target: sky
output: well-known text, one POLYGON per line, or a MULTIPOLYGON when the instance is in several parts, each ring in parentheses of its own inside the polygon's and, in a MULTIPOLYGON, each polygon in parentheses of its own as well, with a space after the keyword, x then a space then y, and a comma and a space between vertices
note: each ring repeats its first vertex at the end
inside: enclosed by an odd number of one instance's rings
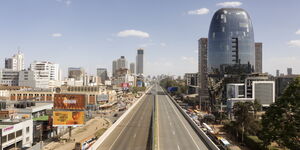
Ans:
POLYGON ((84 67, 88 73, 95 74, 97 67, 106 68, 111 72, 112 61, 122 56, 126 57, 129 63, 135 62, 137 48, 144 48, 144 69, 146 75, 155 75, 159 74, 180 75, 187 73, 197 72, 198 38, 207 37, 211 19, 215 11, 223 7, 237 7, 245 9, 250 15, 253 23, 255 41, 263 43, 263 72, 274 74, 277 69, 286 74, 286 67, 293 67, 293 73, 300 73, 300 21, 299 0, 247 0, 233 1, 211 0, 0 0, 0 67, 4 68, 4 59, 10 57, 20 49, 25 55, 25 66, 29 68, 29 64, 35 60, 46 61, 60 64, 65 76, 68 67, 84 67))

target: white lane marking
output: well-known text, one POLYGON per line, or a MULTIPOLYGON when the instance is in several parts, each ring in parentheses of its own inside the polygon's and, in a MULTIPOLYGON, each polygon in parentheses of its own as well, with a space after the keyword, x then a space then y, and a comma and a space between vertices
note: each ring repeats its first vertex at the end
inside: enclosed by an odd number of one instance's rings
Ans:
MULTIPOLYGON (((130 119, 126 124, 120 133, 110 147, 109 150, 111 150, 113 146, 123 132, 128 124, 129 124, 135 115, 136 111, 131 117, 130 119)), ((141 106, 144 101, 141 101, 142 103, 140 103, 140 107, 141 106)), ((137 109, 138 111, 138 107, 136 107, 137 109)))
POLYGON ((169 122, 169 123, 171 127, 171 122, 169 122))
POLYGON ((136 132, 133 137, 134 139, 136 136, 136 132))
MULTIPOLYGON (((155 97, 155 100, 156 104, 155 102, 156 106, 155 107, 157 108, 157 112, 155 113, 157 113, 156 118, 157 116, 157 122, 159 122, 159 116, 158 101, 158 96, 156 93, 155 97)), ((160 147, 158 146, 160 145, 159 140, 159 123, 157 123, 157 149, 159 150, 160 147)), ((156 92, 159 91, 157 89, 157 85, 156 88, 156 92)))
POLYGON ((175 109, 171 102, 170 101, 169 99, 168 101, 169 97, 168 98, 166 94, 166 97, 168 102, 171 106, 178 117, 180 121, 187 131, 189 135, 192 139, 193 142, 196 146, 198 150, 200 150, 200 148, 199 148, 191 134, 183 122, 181 118, 178 114, 178 113, 175 109))
POLYGON ((169 120, 170 118, 169 114, 168 116, 167 116, 169 120))
POLYGON ((172 131, 173 135, 175 135, 175 131, 174 130, 172 131))
POLYGON ((177 146, 178 150, 180 150, 180 146, 178 144, 177 146))

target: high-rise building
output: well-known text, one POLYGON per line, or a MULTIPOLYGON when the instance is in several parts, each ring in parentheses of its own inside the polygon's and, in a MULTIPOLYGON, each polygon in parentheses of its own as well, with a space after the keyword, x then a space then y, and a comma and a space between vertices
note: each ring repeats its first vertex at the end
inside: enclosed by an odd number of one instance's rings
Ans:
POLYGON ((135 72, 135 63, 130 63, 130 70, 131 74, 134 74, 135 72))
POLYGON ((128 69, 128 66, 127 61, 125 57, 126 56, 121 56, 117 61, 117 70, 120 69, 128 69))
POLYGON ((280 75, 280 71, 278 70, 276 70, 276 77, 279 77, 280 75))
POLYGON ((255 72, 258 73, 262 73, 262 43, 255 43, 255 72))
POLYGON ((116 75, 117 65, 117 61, 114 60, 112 63, 112 76, 115 77, 116 75))
POLYGON ((292 75, 292 68, 287 68, 287 75, 292 75))
POLYGON ((255 63, 255 53, 254 34, 251 20, 249 14, 244 10, 240 8, 220 8, 214 15, 211 22, 209 30, 208 43, 208 70, 209 74, 225 74, 246 73, 250 73, 254 71, 255 63))
POLYGON ((85 74, 85 73, 84 69, 80 67, 80 68, 69 67, 68 70, 68 78, 73 78, 78 81, 78 80, 82 80, 82 82, 85 74))
POLYGON ((144 72, 143 68, 144 70, 143 65, 144 57, 143 59, 144 55, 144 50, 143 49, 139 49, 137 50, 136 63, 136 74, 143 74, 144 73, 143 70, 144 72))
POLYGON ((22 86, 28 86, 36 88, 48 88, 57 87, 61 85, 60 79, 61 81, 61 75, 60 71, 59 64, 57 64, 45 61, 34 61, 34 62, 30 64, 30 66, 29 70, 24 70, 20 72, 19 77, 19 85, 22 86))
POLYGON ((0 72, 0 83, 1 85, 14 86, 18 86, 19 84, 18 85, 19 81, 19 71, 15 71, 11 69, 1 69, 0 72))
POLYGON ((97 68, 97 76, 101 79, 101 83, 103 84, 106 82, 104 81, 108 79, 107 70, 106 68, 97 68))
POLYGON ((208 43, 208 39, 206 38, 200 38, 198 41, 198 70, 200 78, 199 82, 198 84, 201 89, 207 89, 207 53, 208 43))
POLYGON ((18 53, 14 55, 10 58, 6 58, 5 61, 5 69, 10 69, 14 71, 19 71, 24 70, 25 66, 24 68, 24 54, 19 51, 18 53))

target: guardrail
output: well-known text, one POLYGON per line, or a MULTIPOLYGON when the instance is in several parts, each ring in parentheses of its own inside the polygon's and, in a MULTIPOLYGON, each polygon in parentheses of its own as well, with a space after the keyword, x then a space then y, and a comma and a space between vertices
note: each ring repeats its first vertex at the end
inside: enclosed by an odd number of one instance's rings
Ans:
POLYGON ((100 136, 100 138, 87 150, 94 150, 98 149, 98 148, 103 142, 112 132, 124 119, 132 110, 149 91, 152 87, 150 87, 139 99, 135 101, 133 105, 119 118, 118 119, 113 125, 104 132, 102 136, 100 136))
POLYGON ((210 139, 202 129, 198 127, 198 126, 190 117, 177 103, 169 94, 170 93, 167 93, 164 89, 164 91, 175 105, 180 112, 181 112, 184 117, 189 123, 200 137, 204 140, 207 146, 209 146, 210 149, 215 150, 220 150, 216 144, 210 139))

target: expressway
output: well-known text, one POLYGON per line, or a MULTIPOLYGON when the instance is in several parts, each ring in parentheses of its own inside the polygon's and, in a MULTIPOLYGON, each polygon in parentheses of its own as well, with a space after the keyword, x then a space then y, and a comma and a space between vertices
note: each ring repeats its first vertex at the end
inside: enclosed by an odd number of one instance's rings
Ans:
POLYGON ((101 144, 98 148, 98 150, 145 150, 150 149, 149 137, 151 134, 149 135, 150 131, 151 123, 152 112, 154 101, 154 95, 150 94, 146 94, 138 103, 133 109, 124 119, 113 131, 101 144))
POLYGON ((195 132, 191 126, 167 95, 165 95, 161 87, 157 86, 153 88, 155 88, 157 92, 156 101, 157 105, 155 106, 157 107, 158 125, 157 129, 158 135, 157 145, 159 150, 205 150, 209 149, 203 142, 201 139, 195 132))

